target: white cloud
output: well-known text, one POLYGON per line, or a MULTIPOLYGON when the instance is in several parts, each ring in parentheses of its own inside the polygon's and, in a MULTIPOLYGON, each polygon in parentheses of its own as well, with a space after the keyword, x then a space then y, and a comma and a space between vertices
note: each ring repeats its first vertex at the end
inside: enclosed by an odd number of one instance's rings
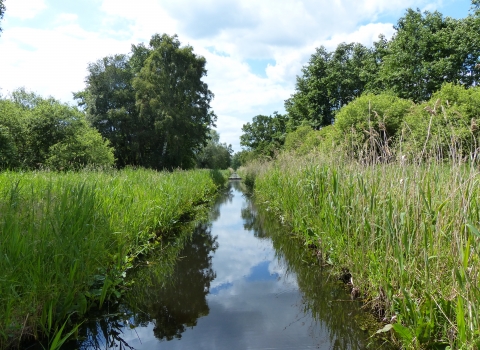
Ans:
POLYGON ((43 0, 7 0, 7 10, 0 43, 0 54, 0 86, 4 93, 20 86, 71 102, 71 92, 83 89, 87 64, 110 54, 130 52, 130 45, 148 41, 154 33, 178 34, 182 44, 192 44, 196 53, 206 57, 208 74, 205 80, 216 96, 212 105, 218 117, 217 123, 222 142, 231 143, 238 151, 241 126, 257 115, 283 111, 283 102, 294 92, 295 78, 316 48, 321 45, 333 50, 338 43, 356 41, 369 46, 382 32, 389 38, 393 32, 393 24, 409 6, 433 9, 441 6, 441 0, 334 0, 288 0, 284 1, 266 0, 233 0, 228 2, 217 0, 194 2, 187 0, 100 0, 98 9, 102 14, 98 23, 89 23, 89 30, 80 24, 98 17, 84 13, 54 13, 55 5, 48 9, 43 0), (251 60, 274 60, 275 64, 266 66, 264 76, 256 75, 247 63, 251 60), (51 13, 49 23, 28 22, 31 18, 42 12, 51 13), (15 17, 24 21, 14 21, 15 17))
POLYGON ((44 0, 9 0, 4 3, 6 7, 6 16, 14 18, 25 19, 29 19, 34 17, 42 11, 47 7, 44 0))
POLYGON ((117 18, 125 20, 129 20, 128 25, 131 32, 131 37, 132 43, 143 42, 147 42, 154 33, 166 33, 172 35, 177 32, 177 21, 168 14, 163 8, 160 1, 154 0, 139 0, 135 1, 123 0, 104 0, 101 6, 101 10, 108 16, 105 21, 105 25, 109 25, 109 20, 117 18))
POLYGON ((72 92, 84 89, 84 80, 87 73, 86 69, 88 63, 110 54, 128 51, 130 46, 109 38, 103 38, 93 33, 83 30, 76 22, 76 17, 69 15, 65 15, 58 18, 57 25, 51 28, 42 30, 23 27, 8 28, 2 35, 0 45, 0 52, 8 52, 8 55, 0 55, 0 66, 9 68, 0 70, 0 77, 2 93, 7 93, 21 86, 44 95, 51 95, 66 102, 72 102, 72 92))
POLYGON ((392 23, 369 23, 369 24, 359 27, 356 31, 348 33, 340 33, 333 35, 331 39, 325 41, 323 44, 326 48, 330 50, 334 50, 340 43, 344 42, 348 43, 353 42, 357 42, 362 44, 366 46, 371 46, 374 41, 378 41, 378 36, 383 33, 388 40, 393 34, 394 30, 392 23))

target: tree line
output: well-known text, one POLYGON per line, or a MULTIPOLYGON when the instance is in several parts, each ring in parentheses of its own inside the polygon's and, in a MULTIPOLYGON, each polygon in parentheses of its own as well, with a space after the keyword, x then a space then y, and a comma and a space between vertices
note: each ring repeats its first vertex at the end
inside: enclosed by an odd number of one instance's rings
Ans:
POLYGON ((202 79, 206 74, 206 58, 194 54, 192 46, 182 46, 177 36, 154 34, 148 44, 132 45, 131 54, 121 54, 105 57, 89 65, 85 89, 74 94, 78 107, 63 104, 53 98, 44 98, 23 89, 15 90, 11 98, 0 98, 0 169, 33 169, 46 168, 60 170, 78 169, 87 166, 114 166, 121 168, 128 166, 158 169, 166 169, 202 167, 227 168, 230 164, 232 150, 231 146, 219 142, 219 135, 213 129, 217 117, 212 110, 210 104, 214 96, 202 79))
MULTIPOLYGON (((261 156, 273 157, 278 151, 300 141, 288 142, 288 134, 295 132, 297 137, 301 134, 305 137, 311 131, 327 130, 313 134, 318 141, 310 140, 314 147, 329 134, 327 142, 352 143, 352 139, 346 140, 345 133, 356 132, 357 147, 363 147, 368 135, 368 120, 378 119, 376 134, 392 142, 407 112, 415 114, 411 106, 423 105, 433 99, 428 108, 433 108, 439 96, 445 96, 447 90, 461 91, 453 87, 445 88, 445 92, 439 92, 446 83, 452 83, 464 88, 475 88, 480 81, 480 0, 473 0, 470 14, 462 19, 445 18, 441 13, 408 9, 395 26, 396 32, 389 41, 382 34, 371 48, 358 43, 341 43, 334 51, 328 51, 324 46, 317 48, 297 79, 294 93, 285 102, 286 115, 257 116, 242 127, 241 145, 247 149, 235 157, 245 159, 261 156), (366 123, 350 122, 348 131, 343 127, 342 121, 347 113, 344 109, 358 98, 368 95, 367 104, 358 117, 366 123), (409 105, 401 116, 393 117, 379 107, 372 107, 371 99, 379 95, 377 101, 402 100, 403 105, 409 105), (385 129, 391 118, 399 123, 396 129, 385 129), (342 134, 337 133, 341 128, 342 134)), ((409 118, 410 122, 419 122, 422 118, 409 118)), ((445 105, 451 100, 444 99, 439 102, 445 105)), ((472 104, 467 100, 459 98, 465 103, 472 104)), ((429 113, 423 113, 427 121, 429 113)))

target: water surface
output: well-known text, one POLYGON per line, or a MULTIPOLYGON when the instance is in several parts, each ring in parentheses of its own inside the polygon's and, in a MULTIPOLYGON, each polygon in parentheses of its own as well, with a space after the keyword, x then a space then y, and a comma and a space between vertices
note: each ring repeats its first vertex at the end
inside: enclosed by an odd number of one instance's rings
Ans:
MULTIPOLYGON (((210 222, 197 227, 191 239, 187 241, 174 265, 167 272, 153 261, 138 271, 135 277, 137 281, 127 297, 127 302, 98 317, 85 325, 80 332, 84 340, 70 343, 69 347, 108 349, 292 349, 364 349, 371 341, 358 325, 360 313, 358 304, 350 300, 342 285, 338 281, 332 280, 316 265, 312 263, 312 256, 288 236, 288 232, 266 212, 257 210, 240 189, 238 182, 231 182, 228 189, 218 200, 210 214, 210 222)), ((378 344, 370 344, 372 348, 378 348, 378 344)))

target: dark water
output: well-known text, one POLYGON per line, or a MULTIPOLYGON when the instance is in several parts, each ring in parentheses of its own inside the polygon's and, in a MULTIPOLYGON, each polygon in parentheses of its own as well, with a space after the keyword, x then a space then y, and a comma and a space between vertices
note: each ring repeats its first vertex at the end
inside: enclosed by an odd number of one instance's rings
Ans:
POLYGON ((240 190, 238 182, 231 182, 228 190, 218 201, 212 210, 210 223, 197 227, 192 237, 181 250, 180 256, 169 269, 153 261, 139 271, 135 278, 137 282, 127 296, 127 303, 113 308, 110 313, 102 315, 84 325, 79 334, 82 339, 68 344, 66 348, 101 349, 343 349, 379 348, 359 326, 359 309, 357 303, 351 301, 340 283, 329 278, 312 261, 312 257, 285 233, 285 229, 265 213, 258 212, 240 190))

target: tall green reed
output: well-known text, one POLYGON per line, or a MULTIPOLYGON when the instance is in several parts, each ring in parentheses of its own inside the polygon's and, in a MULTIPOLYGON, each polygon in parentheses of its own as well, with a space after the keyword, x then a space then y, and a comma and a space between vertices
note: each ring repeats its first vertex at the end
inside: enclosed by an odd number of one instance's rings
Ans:
POLYGON ((347 267, 352 274, 355 287, 362 291, 365 303, 382 319, 393 324, 392 340, 399 339, 405 348, 426 348, 434 346, 457 348, 477 348, 480 340, 477 305, 480 295, 478 279, 480 270, 479 256, 480 224, 478 200, 480 196, 479 173, 477 168, 467 163, 446 164, 435 162, 408 165, 400 162, 366 165, 316 154, 301 158, 284 153, 275 163, 250 165, 253 169, 242 169, 243 173, 255 172, 255 196, 292 227, 292 231, 303 238, 306 245, 318 247, 318 255, 336 271, 347 267))
POLYGON ((125 283, 126 272, 134 265, 136 257, 169 243, 165 238, 173 233, 184 222, 194 217, 198 205, 205 203, 213 196, 219 183, 218 174, 211 174, 207 171, 179 171, 171 173, 160 173, 141 169, 106 172, 54 173, 46 172, 26 173, 0 172, 0 272, 0 348, 20 346, 22 339, 50 337, 58 342, 57 335, 64 330, 64 322, 69 318, 75 322, 92 307, 101 307, 106 302, 121 297, 123 290, 128 287, 125 283))

